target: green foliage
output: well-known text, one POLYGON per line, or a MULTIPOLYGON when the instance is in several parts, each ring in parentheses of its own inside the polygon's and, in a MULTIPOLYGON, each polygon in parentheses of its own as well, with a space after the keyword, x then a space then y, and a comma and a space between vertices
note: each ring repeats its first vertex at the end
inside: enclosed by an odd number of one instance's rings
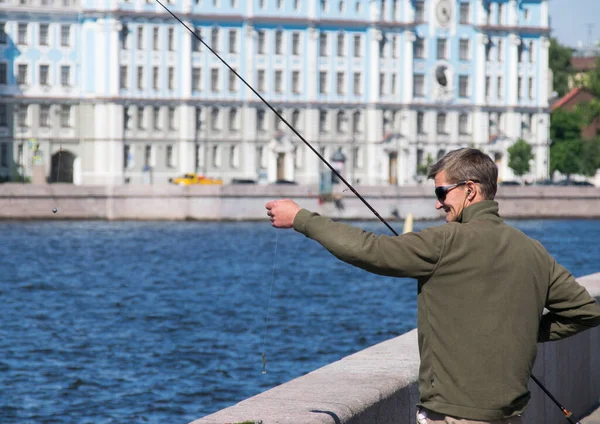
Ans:
POLYGON ((532 147, 523 139, 520 139, 508 148, 509 159, 508 166, 512 169, 515 174, 520 177, 529 172, 530 168, 529 162, 533 159, 532 147))
POLYGON ((586 176, 591 177, 595 175, 598 169, 600 169, 600 137, 590 140, 583 140, 582 145, 581 168, 580 173, 586 176))
POLYGON ((558 95, 562 97, 569 91, 568 82, 570 73, 572 72, 571 61, 573 50, 570 48, 559 44, 555 37, 550 39, 549 58, 549 66, 553 72, 553 86, 558 95))
POLYGON ((581 118, 581 122, 582 126, 587 126, 591 124, 600 114, 600 99, 593 99, 589 102, 583 103, 578 104, 575 109, 581 118))
POLYGON ((551 144, 550 157, 550 167, 551 173, 558 171, 570 178, 570 176, 581 172, 582 166, 582 152, 583 144, 582 139, 578 138, 576 139, 560 141, 560 142, 551 144))
POLYGON ((600 97, 600 56, 596 61, 595 68, 588 73, 589 77, 585 86, 597 96, 600 97))
POLYGON ((430 166, 432 165, 434 161, 431 155, 427 153, 426 163, 419 164, 417 167, 417 174, 420 175, 427 175, 429 171, 430 166))
POLYGON ((570 111, 560 108, 551 113, 550 133, 550 137, 553 143, 561 142, 567 140, 571 140, 580 138, 581 130, 585 123, 584 117, 581 111, 578 107, 574 111, 570 111))

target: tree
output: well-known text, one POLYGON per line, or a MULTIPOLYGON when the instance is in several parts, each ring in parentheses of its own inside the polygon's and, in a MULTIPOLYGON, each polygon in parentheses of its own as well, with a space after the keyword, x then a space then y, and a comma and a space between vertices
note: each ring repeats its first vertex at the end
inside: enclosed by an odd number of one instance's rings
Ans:
POLYGON ((600 167, 600 137, 590 140, 584 140, 582 143, 581 170, 580 171, 582 175, 586 176, 591 177, 595 176, 597 172, 600 167))
POLYGON ((567 140, 579 139, 581 135, 581 128, 584 126, 585 122, 581 109, 577 108, 571 112, 561 108, 560 108, 551 113, 550 136, 553 143, 556 143, 567 140))
POLYGON ((550 39, 549 58, 549 66, 552 70, 553 74, 553 87, 560 97, 564 96, 569 90, 568 81, 569 83, 569 76, 572 72, 571 61, 573 50, 570 48, 559 44, 555 37, 550 39))
POLYGON ((518 177, 522 177, 525 174, 529 172, 530 168, 529 162, 533 159, 532 147, 523 139, 520 139, 508 148, 509 160, 508 165, 518 177))
POLYGON ((577 139, 565 140, 555 144, 553 143, 550 153, 550 167, 551 173, 558 171, 563 174, 569 179, 571 175, 580 173, 582 168, 582 163, 581 159, 582 155, 582 140, 578 137, 577 139))
POLYGON ((586 81, 585 85, 595 96, 600 97, 600 56, 596 61, 595 68, 588 72, 589 77, 586 81))

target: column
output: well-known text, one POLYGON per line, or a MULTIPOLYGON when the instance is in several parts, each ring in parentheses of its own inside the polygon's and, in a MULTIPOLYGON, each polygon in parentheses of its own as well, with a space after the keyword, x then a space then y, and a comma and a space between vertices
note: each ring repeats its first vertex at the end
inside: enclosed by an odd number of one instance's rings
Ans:
POLYGON ((408 30, 404 32, 404 37, 405 39, 403 55, 403 67, 402 71, 403 75, 401 77, 404 81, 402 89, 402 103, 407 104, 413 100, 413 71, 414 59, 413 55, 414 51, 413 47, 416 36, 413 31, 408 30))
POLYGON ((476 59, 475 83, 474 87, 478 87, 475 91, 475 104, 480 105, 485 104, 485 92, 486 62, 485 52, 486 44, 490 41, 487 35, 483 34, 478 34, 476 37, 476 48, 475 61, 476 59))

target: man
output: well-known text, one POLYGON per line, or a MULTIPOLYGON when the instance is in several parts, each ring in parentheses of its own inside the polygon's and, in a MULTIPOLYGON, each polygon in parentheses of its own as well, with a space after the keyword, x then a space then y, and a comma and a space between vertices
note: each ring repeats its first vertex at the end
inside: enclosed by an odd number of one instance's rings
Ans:
POLYGON ((418 282, 418 339, 421 361, 419 373, 420 401, 418 423, 473 423, 518 424, 530 397, 527 386, 536 355, 536 343, 564 338, 600 324, 600 306, 566 269, 559 265, 536 240, 505 224, 498 214, 498 204, 493 200, 497 190, 497 167, 488 156, 476 149, 460 149, 449 153, 431 167, 428 177, 435 180, 436 208, 445 210, 447 224, 395 237, 378 236, 307 211, 288 199, 268 202, 266 206, 273 226, 279 228, 291 228, 315 240, 341 260, 374 273, 391 276, 416 278, 418 282), (543 316, 544 306, 551 312, 543 316))

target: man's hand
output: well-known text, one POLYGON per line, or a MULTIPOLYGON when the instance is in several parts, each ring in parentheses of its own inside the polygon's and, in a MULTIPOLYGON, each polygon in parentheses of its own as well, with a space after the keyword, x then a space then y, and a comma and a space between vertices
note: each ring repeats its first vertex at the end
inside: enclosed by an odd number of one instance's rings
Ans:
POLYGON ((292 199, 282 199, 280 200, 275 200, 271 201, 266 204, 267 214, 270 218, 273 227, 280 228, 292 228, 293 226, 294 219, 300 208, 292 199))

